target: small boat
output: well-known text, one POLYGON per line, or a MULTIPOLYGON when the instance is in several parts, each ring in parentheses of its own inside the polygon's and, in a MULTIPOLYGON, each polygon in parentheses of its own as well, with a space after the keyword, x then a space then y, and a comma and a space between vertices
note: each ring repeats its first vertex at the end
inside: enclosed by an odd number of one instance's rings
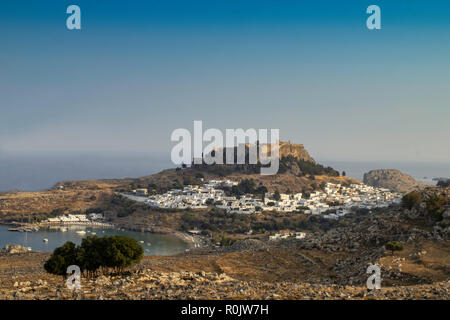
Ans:
POLYGON ((87 232, 80 230, 82 231, 76 231, 76 234, 81 235, 85 235, 86 233, 87 232))
POLYGON ((47 243, 49 241, 47 240, 49 239, 45 238, 44 237, 43 242, 47 243))
POLYGON ((143 244, 145 242, 143 241, 139 241, 139 243, 143 244))
POLYGON ((62 232, 67 232, 68 230, 68 228, 64 227, 63 227, 59 230, 62 232))
POLYGON ((91 232, 91 235, 96 235, 96 232, 91 232))
POLYGON ((30 247, 26 247, 26 250, 30 252, 32 251, 32 248, 30 247))

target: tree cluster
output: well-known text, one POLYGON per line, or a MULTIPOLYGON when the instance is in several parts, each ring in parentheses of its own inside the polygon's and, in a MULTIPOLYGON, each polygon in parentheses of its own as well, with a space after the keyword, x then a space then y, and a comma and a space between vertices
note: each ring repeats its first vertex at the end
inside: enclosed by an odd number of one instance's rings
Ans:
POLYGON ((142 259, 144 250, 135 239, 124 236, 105 236, 103 237, 91 236, 82 239, 81 245, 77 246, 72 242, 67 242, 62 246, 55 249, 48 261, 44 264, 44 268, 48 273, 66 276, 67 268, 71 265, 76 265, 80 267, 81 271, 91 275, 97 274, 100 269, 105 269, 111 271, 122 272, 125 268, 129 267, 138 262, 142 259))
POLYGON ((422 200, 422 197, 420 193, 416 191, 414 191, 407 194, 402 197, 402 206, 410 210, 414 208, 418 208, 422 200))
POLYGON ((296 158, 292 155, 290 155, 281 158, 280 163, 279 173, 283 173, 288 171, 293 165, 297 165, 301 172, 300 175, 303 176, 310 174, 311 176, 318 175, 339 176, 339 172, 334 169, 330 167, 325 167, 322 165, 314 162, 296 158))

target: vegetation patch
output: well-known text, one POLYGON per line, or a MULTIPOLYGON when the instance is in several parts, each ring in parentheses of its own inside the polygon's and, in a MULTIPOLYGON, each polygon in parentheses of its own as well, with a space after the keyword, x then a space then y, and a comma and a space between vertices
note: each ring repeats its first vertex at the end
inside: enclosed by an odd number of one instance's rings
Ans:
POLYGON ((112 272, 117 272, 121 273, 125 268, 129 267, 138 262, 142 259, 144 250, 137 242, 136 240, 125 236, 105 236, 103 237, 92 236, 82 239, 81 245, 77 246, 72 242, 66 242, 63 246, 56 248, 51 256, 44 265, 44 269, 49 273, 59 275, 66 276, 67 268, 71 265, 76 265, 80 267, 81 271, 88 275, 97 275, 99 270, 112 272))
POLYGON ((444 211, 444 206, 446 205, 447 201, 447 197, 443 195, 434 195, 429 198, 426 202, 426 204, 427 212, 434 217, 439 220, 442 220, 442 215, 444 211))
POLYGON ((407 209, 410 210, 414 208, 418 208, 422 200, 422 197, 420 193, 416 191, 413 191, 403 196, 402 201, 402 206, 407 209))
POLYGON ((400 242, 394 241, 390 241, 385 244, 385 248, 388 250, 390 250, 393 255, 394 253, 394 251, 401 251, 403 250, 403 246, 400 242))

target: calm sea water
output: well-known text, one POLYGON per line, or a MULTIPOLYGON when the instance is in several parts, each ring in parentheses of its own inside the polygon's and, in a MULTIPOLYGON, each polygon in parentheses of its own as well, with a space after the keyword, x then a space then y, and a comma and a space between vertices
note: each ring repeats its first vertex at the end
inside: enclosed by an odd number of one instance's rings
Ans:
POLYGON ((31 154, 10 154, 0 153, 0 192, 12 190, 33 191, 47 189, 51 187, 58 182, 66 180, 81 180, 114 178, 139 177, 152 174, 174 166, 170 160, 170 155, 154 154, 56 154, 49 155, 31 154))
POLYGON ((380 161, 376 162, 364 161, 359 162, 345 161, 336 161, 320 160, 319 158, 318 162, 326 166, 330 166, 337 170, 341 173, 345 171, 347 176, 363 181, 363 174, 375 169, 397 169, 412 176, 417 180, 431 184, 436 184, 437 182, 431 179, 441 177, 446 178, 450 178, 450 163, 431 163, 409 162, 398 162, 386 161, 382 162, 380 161))
MULTIPOLYGON (((15 155, 0 153, 0 191, 17 190, 32 191, 46 189, 63 180, 77 180, 92 179, 138 177, 155 173, 167 168, 174 167, 168 154, 91 154, 58 154, 48 155, 26 154, 15 155)), ((450 163, 443 163, 385 162, 363 162, 341 161, 330 161, 318 158, 318 162, 327 166, 331 166, 341 172, 345 169, 347 176, 362 180, 364 173, 374 169, 384 168, 389 169, 398 169, 410 175, 419 180, 430 183, 432 178, 441 177, 450 178, 450 163)))
POLYGON ((36 232, 16 232, 8 231, 8 226, 0 226, 0 248, 2 248, 7 244, 19 244, 25 247, 31 247, 33 251, 51 252, 56 248, 68 241, 72 241, 76 244, 81 244, 82 238, 92 235, 92 232, 95 232, 97 236, 101 237, 105 235, 122 235, 130 237, 140 241, 145 241, 140 245, 143 246, 145 255, 171 255, 183 252, 188 248, 187 244, 180 239, 172 235, 146 233, 127 231, 123 231, 112 229, 78 226, 72 226, 65 232, 61 232, 59 228, 49 229, 42 229, 36 232), (87 231, 85 235, 80 235, 75 232, 81 230, 87 231), (48 243, 43 241, 44 238, 48 239, 48 243))

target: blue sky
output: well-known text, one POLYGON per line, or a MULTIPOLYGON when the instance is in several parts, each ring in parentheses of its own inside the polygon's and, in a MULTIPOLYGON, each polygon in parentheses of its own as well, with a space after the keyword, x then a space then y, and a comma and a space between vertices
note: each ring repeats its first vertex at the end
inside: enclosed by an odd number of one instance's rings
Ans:
POLYGON ((373 160, 450 162, 450 1, 298 1, 186 1, 5 1, 0 3, 0 152, 10 153, 29 152, 171 152, 170 133, 177 128, 193 129, 193 120, 203 120, 205 128, 279 128, 281 139, 304 144, 315 158, 341 160, 373 160), (69 4, 79 4, 82 14, 82 30, 70 31, 65 28, 66 9, 69 4), (381 6, 382 29, 373 31, 366 29, 366 7, 372 4, 381 6))

